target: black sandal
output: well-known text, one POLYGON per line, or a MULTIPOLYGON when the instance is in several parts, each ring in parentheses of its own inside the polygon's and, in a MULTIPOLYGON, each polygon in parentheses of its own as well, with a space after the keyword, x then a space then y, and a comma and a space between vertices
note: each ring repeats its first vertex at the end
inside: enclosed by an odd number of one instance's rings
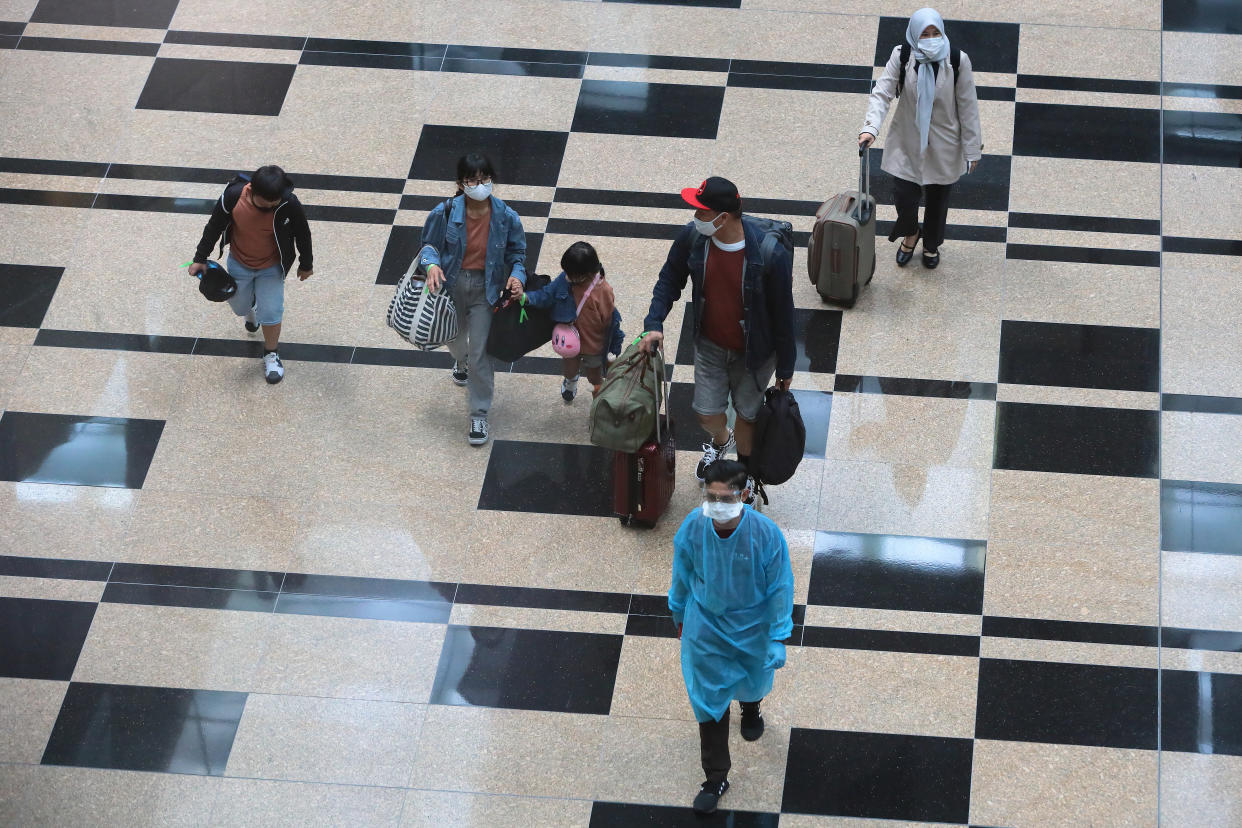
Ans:
POLYGON ((911 261, 915 250, 921 237, 921 229, 913 245, 907 250, 904 241, 899 242, 899 248, 896 255, 896 262, 899 267, 903 267, 911 261))
POLYGON ((940 260, 940 256, 938 252, 930 253, 924 251, 922 257, 923 266, 927 269, 936 269, 940 260))

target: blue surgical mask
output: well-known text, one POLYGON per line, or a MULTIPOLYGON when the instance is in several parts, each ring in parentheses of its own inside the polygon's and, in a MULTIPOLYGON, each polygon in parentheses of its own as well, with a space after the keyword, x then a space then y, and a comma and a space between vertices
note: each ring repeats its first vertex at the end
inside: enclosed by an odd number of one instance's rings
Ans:
POLYGON ((477 201, 485 201, 491 196, 492 190, 492 183, 489 181, 473 186, 468 185, 463 187, 463 191, 467 197, 477 201))

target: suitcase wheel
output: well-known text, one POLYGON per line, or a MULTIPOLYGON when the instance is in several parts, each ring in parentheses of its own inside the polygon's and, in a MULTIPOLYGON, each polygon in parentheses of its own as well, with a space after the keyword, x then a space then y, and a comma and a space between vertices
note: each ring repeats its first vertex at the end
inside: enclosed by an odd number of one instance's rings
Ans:
POLYGON ((622 526, 630 526, 632 522, 632 516, 628 515, 621 515, 617 517, 619 521, 622 526))

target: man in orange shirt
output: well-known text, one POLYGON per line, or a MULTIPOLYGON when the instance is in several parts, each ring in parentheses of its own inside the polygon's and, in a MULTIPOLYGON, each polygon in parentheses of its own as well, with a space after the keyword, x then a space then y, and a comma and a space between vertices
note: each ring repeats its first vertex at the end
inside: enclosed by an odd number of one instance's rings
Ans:
POLYGON ((293 191, 293 183, 279 166, 262 166, 251 176, 237 176, 230 182, 217 202, 199 243, 190 270, 191 275, 200 275, 206 268, 207 258, 218 240, 230 248, 226 269, 237 283, 238 290, 228 301, 236 315, 244 317, 246 331, 253 333, 262 328, 264 343, 263 370, 267 383, 274 384, 283 380, 284 370, 278 351, 284 304, 284 281, 294 262, 295 248, 300 256, 298 278, 303 281, 313 275, 311 237, 305 211, 293 191))

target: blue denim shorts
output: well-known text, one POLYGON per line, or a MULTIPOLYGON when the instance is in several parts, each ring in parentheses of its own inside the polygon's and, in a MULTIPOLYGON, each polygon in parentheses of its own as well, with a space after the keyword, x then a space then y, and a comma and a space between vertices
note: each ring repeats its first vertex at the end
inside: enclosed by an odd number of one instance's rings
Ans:
POLYGON ((238 316, 246 316, 255 307, 257 323, 261 325, 274 325, 282 323, 284 306, 284 288, 285 274, 280 263, 261 270, 248 269, 230 255, 227 260, 226 268, 237 284, 237 292, 228 300, 231 307, 238 316))

